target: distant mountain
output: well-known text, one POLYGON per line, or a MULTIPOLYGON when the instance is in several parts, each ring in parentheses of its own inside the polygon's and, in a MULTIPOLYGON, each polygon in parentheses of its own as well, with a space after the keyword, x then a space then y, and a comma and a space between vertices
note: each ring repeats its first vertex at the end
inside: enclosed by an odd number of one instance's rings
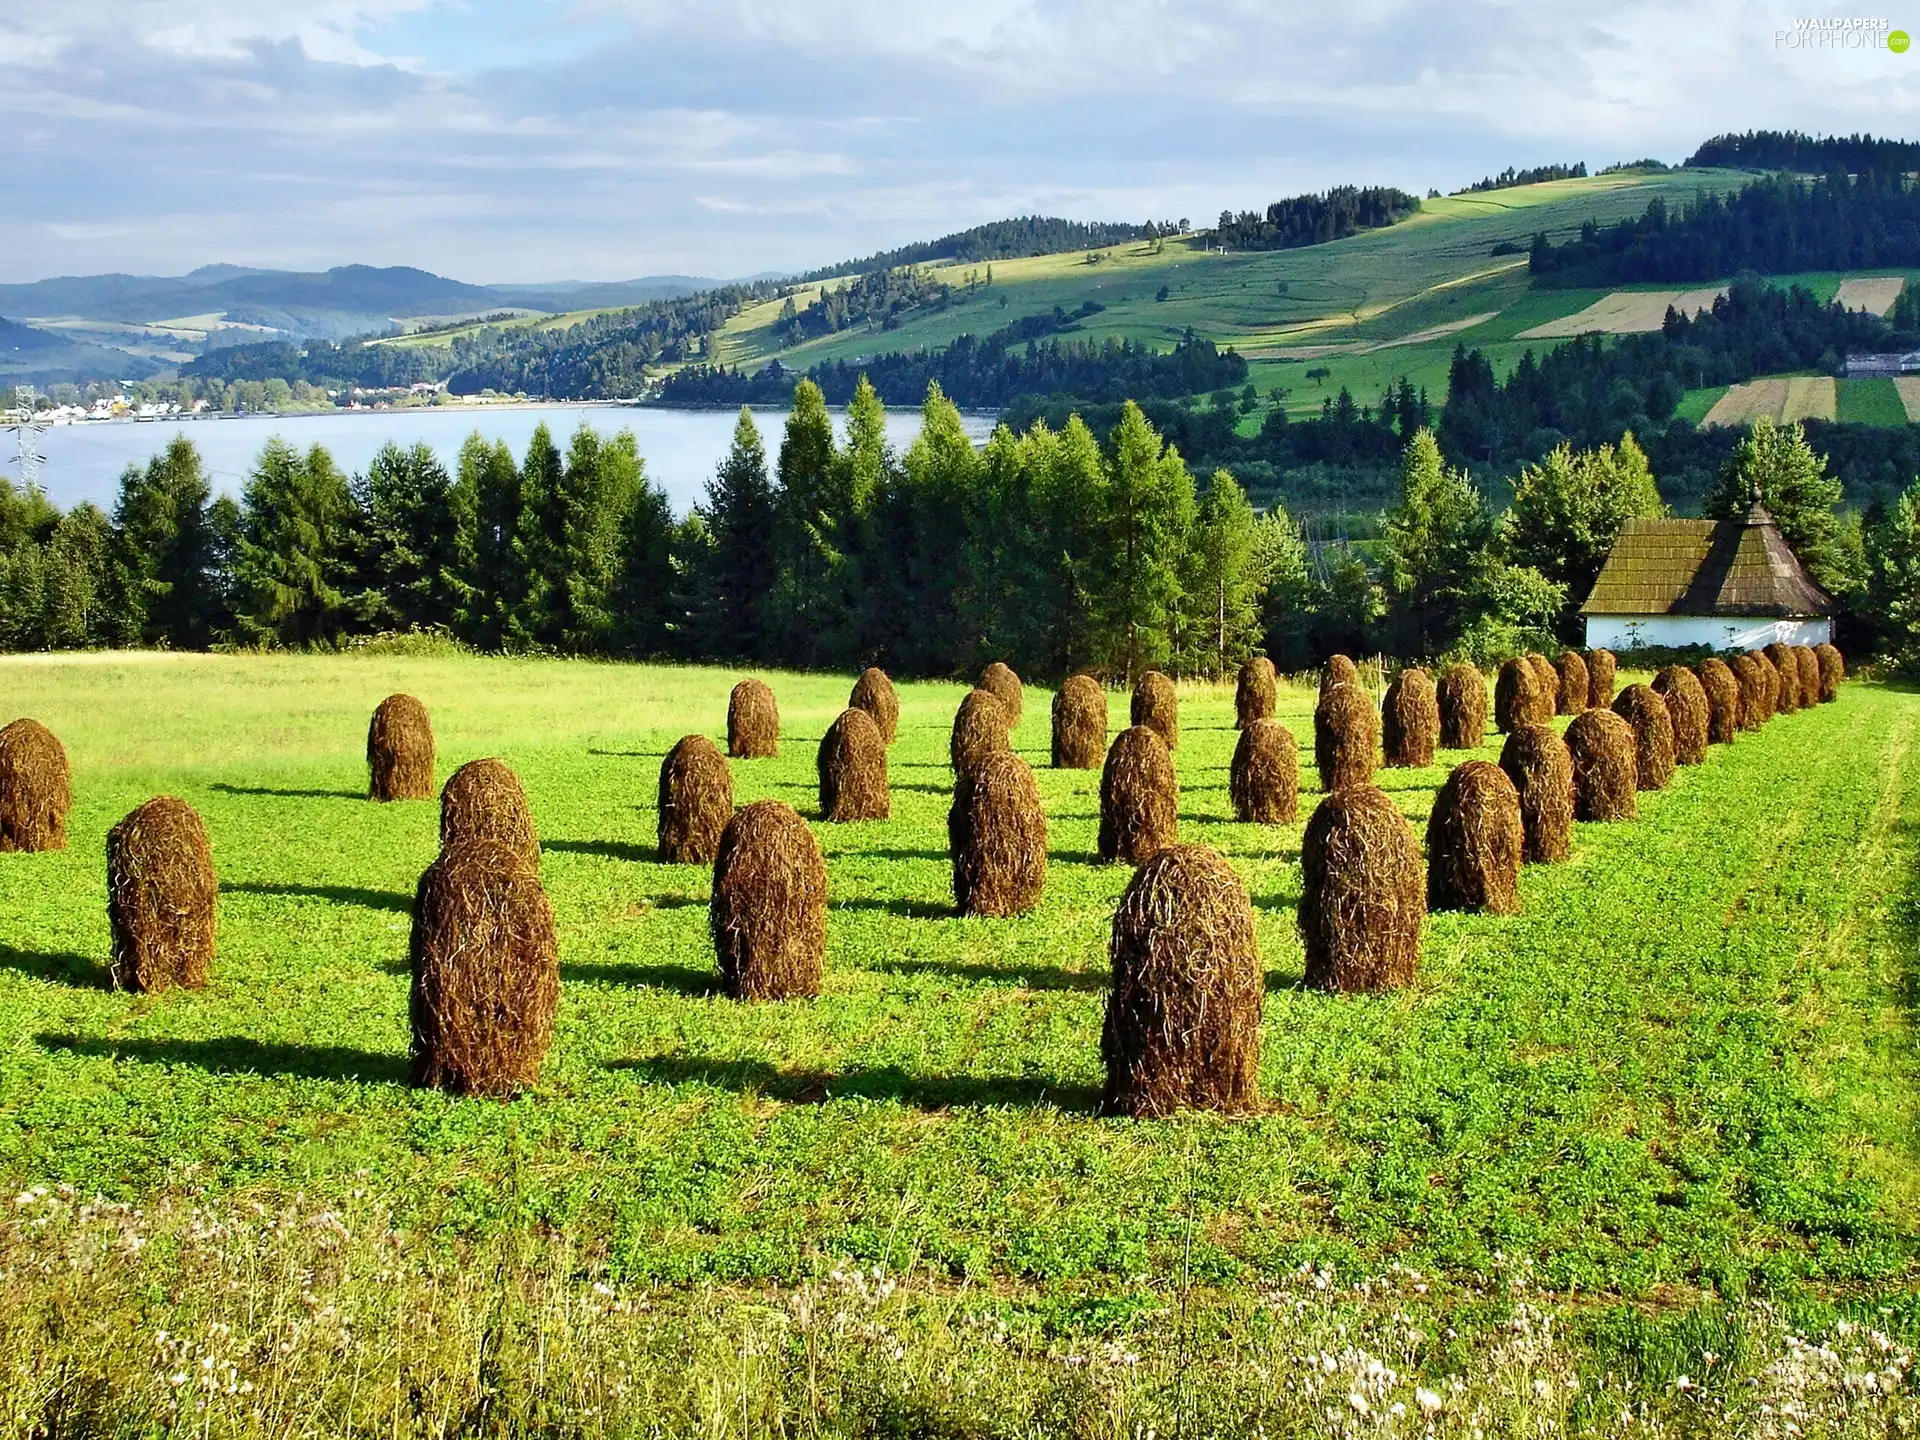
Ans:
POLYGON ((59 334, 0 318, 0 384, 27 383, 42 387, 53 384, 146 378, 161 369, 154 362, 103 346, 73 340, 59 334))

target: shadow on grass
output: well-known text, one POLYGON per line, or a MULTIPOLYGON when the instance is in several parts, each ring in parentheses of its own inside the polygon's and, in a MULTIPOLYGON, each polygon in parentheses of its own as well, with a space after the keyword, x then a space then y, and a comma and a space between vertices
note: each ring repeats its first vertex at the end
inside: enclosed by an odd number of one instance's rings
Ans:
POLYGON ((38 1034, 35 1041, 45 1050, 114 1060, 190 1067, 216 1074, 363 1081, 400 1084, 407 1080, 407 1061, 405 1056, 338 1046, 315 1046, 263 1042, 235 1035, 208 1039, 108 1039, 57 1033, 38 1034))
POLYGON ((946 849, 927 848, 874 848, 842 852, 848 858, 868 858, 886 860, 947 860, 951 857, 946 849))
POLYGON ((31 951, 0 944, 0 969, 12 970, 28 977, 66 985, 76 989, 108 990, 112 988, 111 975, 107 966, 94 958, 73 952, 31 951))
POLYGON ((910 899, 892 899, 862 898, 830 902, 829 909, 839 911, 858 911, 886 913, 912 919, 956 919, 956 913, 951 905, 910 899))
POLYGON ((864 963, 860 968, 876 973, 908 976, 933 975, 1040 991, 1102 991, 1108 986, 1108 976, 1103 972, 1073 972, 1050 966, 1024 968, 955 961, 890 960, 864 963))
POLYGON ((286 788, 239 786, 223 782, 216 782, 207 787, 212 791, 229 795, 305 799, 336 799, 360 801, 372 804, 365 791, 311 788, 286 788))
POLYGON ((890 785, 891 789, 897 791, 938 795, 950 795, 953 789, 952 785, 944 785, 928 783, 911 783, 894 781, 890 785))
POLYGON ((222 894, 244 894, 262 896, 318 899, 340 904, 405 913, 411 913, 413 897, 402 892, 346 886, 256 882, 223 884, 220 888, 222 894))
POLYGON ((692 997, 701 997, 720 993, 720 978, 716 970, 676 964, 645 964, 618 962, 604 965, 563 964, 559 969, 564 982, 583 982, 644 989, 664 990, 692 997))
POLYGON ((669 752, 663 751, 636 751, 598 748, 588 747, 587 755, 599 757, 663 760, 669 752))
POLYGON ((1039 1077, 916 1075, 892 1065, 835 1074, 811 1071, 784 1071, 766 1061, 679 1055, 612 1061, 608 1068, 633 1073, 650 1084, 702 1084, 802 1104, 816 1104, 838 1099, 892 1100, 914 1109, 1033 1107, 1048 1104, 1064 1110, 1093 1111, 1100 1097, 1092 1087, 1058 1084, 1039 1077))
POLYGON ((540 842, 543 851, 594 856, 628 862, 643 863, 656 862, 660 858, 657 847, 622 841, 553 839, 540 842))

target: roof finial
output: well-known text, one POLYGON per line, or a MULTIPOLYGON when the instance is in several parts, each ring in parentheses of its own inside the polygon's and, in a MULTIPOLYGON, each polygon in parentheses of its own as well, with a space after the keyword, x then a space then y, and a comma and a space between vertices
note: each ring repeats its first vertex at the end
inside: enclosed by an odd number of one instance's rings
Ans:
POLYGON ((1761 478, 1757 473, 1753 478, 1752 491, 1752 499, 1755 505, 1763 504, 1763 488, 1761 478))

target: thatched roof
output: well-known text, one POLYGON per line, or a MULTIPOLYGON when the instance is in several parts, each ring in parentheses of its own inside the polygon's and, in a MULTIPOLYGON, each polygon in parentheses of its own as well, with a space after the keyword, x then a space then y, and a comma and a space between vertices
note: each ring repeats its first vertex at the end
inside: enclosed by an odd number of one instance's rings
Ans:
POLYGON ((1808 575, 1765 507, 1757 502, 1742 520, 1640 519, 1627 521, 1580 612, 1589 615, 1650 615, 1804 617, 1831 616, 1837 605, 1808 575))

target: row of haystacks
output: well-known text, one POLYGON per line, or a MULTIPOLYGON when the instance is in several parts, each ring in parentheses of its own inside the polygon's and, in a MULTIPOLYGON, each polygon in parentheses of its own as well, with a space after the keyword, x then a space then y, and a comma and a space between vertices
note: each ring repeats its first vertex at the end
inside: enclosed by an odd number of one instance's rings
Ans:
MULTIPOLYGON (((1563 735, 1544 720, 1513 720, 1498 764, 1472 759, 1454 769, 1433 799, 1423 852, 1405 815, 1372 781, 1376 745, 1389 766, 1426 766, 1449 733, 1484 735, 1485 687, 1476 670, 1400 671, 1376 713, 1351 662, 1328 662, 1316 715, 1316 759, 1329 792, 1305 827, 1300 916, 1309 983, 1336 991, 1390 990, 1413 982, 1428 911, 1517 912, 1520 866, 1567 858, 1573 820, 1632 819, 1637 791, 1664 788, 1674 772, 1772 714, 1835 698, 1845 672, 1839 653, 1826 646, 1674 667, 1574 714, 1563 735)), ((1178 842, 1178 701, 1170 680, 1149 674, 1135 691, 1133 723, 1105 749, 1099 855, 1139 867, 1115 915, 1110 950, 1114 980, 1103 1038, 1109 1112, 1152 1116, 1194 1106, 1234 1111, 1255 1105, 1263 977, 1246 888, 1217 851, 1178 842)), ((536 1079, 552 1035, 560 980, 553 910, 540 881, 540 847, 523 786, 500 759, 463 764, 441 789, 441 851, 418 885, 410 947, 413 1081, 463 1094, 509 1095, 536 1079)), ((768 799, 735 811, 729 759, 705 736, 685 736, 660 766, 659 843, 664 861, 714 866, 709 921, 723 990, 742 1001, 817 996, 824 975, 827 881, 819 840, 793 807, 768 799)), ((956 716, 951 755, 957 779, 948 827, 957 911, 973 916, 1017 916, 1041 903, 1047 873, 1047 820, 1033 771, 1010 747, 1019 680, 1002 666, 994 688, 970 692, 956 716)), ((115 983, 140 992, 206 985, 213 960, 217 890, 206 829, 190 805, 163 795, 130 813, 107 838, 115 983)), ((819 747, 822 818, 883 819, 888 813, 886 750, 899 721, 892 684, 877 670, 865 673, 819 747)), ((1299 747, 1272 715, 1271 667, 1248 666, 1235 695, 1239 734, 1228 785, 1236 817, 1255 823, 1287 823, 1298 817, 1299 747)), ((72 788, 64 748, 30 719, 0 730, 0 832, 12 850, 61 847, 72 788)), ((434 735, 424 706, 396 695, 377 709, 368 736, 369 795, 382 800, 431 795, 434 735)), ((1612 660, 1569 653, 1553 666, 1508 662, 1519 716, 1551 693, 1555 708, 1614 685, 1612 660)), ((1092 680, 1063 686, 1054 703, 1055 751, 1094 752, 1105 736, 1105 693, 1092 680)), ((743 681, 729 706, 729 750, 777 751, 778 709, 763 682, 743 681)))

